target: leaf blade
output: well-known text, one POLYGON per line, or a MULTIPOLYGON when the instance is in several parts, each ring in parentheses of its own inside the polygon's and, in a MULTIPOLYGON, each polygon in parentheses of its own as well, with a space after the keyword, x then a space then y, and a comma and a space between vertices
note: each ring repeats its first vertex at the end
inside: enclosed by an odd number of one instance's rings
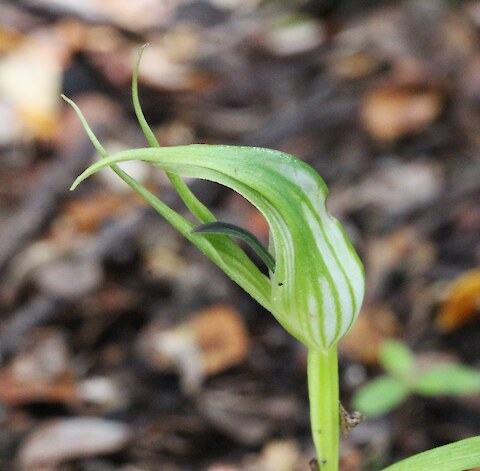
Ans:
POLYGON ((375 417, 383 415, 391 411, 398 406, 407 398, 409 391, 407 386, 394 378, 385 375, 374 379, 358 390, 354 397, 353 402, 354 408, 359 410, 368 417, 375 417))
POLYGON ((480 466, 480 437, 472 437, 429 450, 401 461, 383 469, 383 471, 462 471, 480 466))
POLYGON ((387 371, 394 376, 401 378, 408 378, 414 372, 415 366, 415 358, 413 354, 406 344, 397 340, 390 339, 383 342, 380 348, 380 362, 385 369, 387 371))
POLYGON ((420 375, 412 385, 416 393, 426 396, 451 395, 459 396, 464 395, 475 394, 480 392, 480 372, 462 365, 450 364, 446 365, 440 365, 434 366, 420 375))

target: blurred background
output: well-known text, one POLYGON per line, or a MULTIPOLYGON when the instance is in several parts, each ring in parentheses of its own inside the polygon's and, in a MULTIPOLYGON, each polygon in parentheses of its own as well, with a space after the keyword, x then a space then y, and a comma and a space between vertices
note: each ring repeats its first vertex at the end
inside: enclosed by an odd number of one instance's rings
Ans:
MULTIPOLYGON (((480 269, 480 3, 475 1, 223 0, 2 0, 0 7, 0 470, 59 471, 149 471, 154 470, 251 471, 306 471, 314 452, 309 432, 305 349, 281 329, 277 322, 165 223, 110 172, 105 170, 70 193, 71 181, 97 157, 74 113, 59 97, 63 92, 77 102, 108 151, 147 146, 132 111, 130 80, 140 45, 148 42, 138 75, 143 110, 161 144, 218 143, 271 147, 297 155, 318 170, 331 189, 329 208, 345 225, 366 266, 367 293, 362 315, 340 347, 341 396, 348 410, 360 404, 371 417, 342 440, 342 471, 376 470, 403 457, 478 433, 480 420, 480 269), (446 363, 428 381, 411 388, 411 379, 446 363), (403 343, 403 353, 383 345, 391 337, 403 343)), ((221 220, 244 226, 267 244, 268 228, 262 217, 239 196, 217 185, 192 180, 191 187, 221 220)), ((179 212, 186 213, 163 174, 134 162, 127 170, 179 212)))

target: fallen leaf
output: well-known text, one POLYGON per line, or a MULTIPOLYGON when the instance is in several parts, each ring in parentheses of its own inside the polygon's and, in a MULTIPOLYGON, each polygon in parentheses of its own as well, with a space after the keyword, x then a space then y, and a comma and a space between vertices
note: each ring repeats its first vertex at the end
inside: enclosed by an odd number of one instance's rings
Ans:
POLYGON ((257 446, 265 442, 275 430, 282 430, 286 423, 290 425, 296 421, 300 410, 297 397, 291 396, 270 396, 266 398, 254 389, 254 385, 236 387, 230 382, 228 387, 219 387, 203 390, 196 398, 196 404, 200 415, 208 421, 215 429, 228 436, 238 443, 257 446))
POLYGON ((350 209, 358 209, 368 207, 383 211, 384 213, 397 215, 426 204, 430 202, 440 195, 444 187, 445 179, 441 167, 435 162, 426 161, 400 162, 392 159, 383 161, 380 167, 372 171, 360 182, 345 191, 344 197, 350 209))
POLYGON ((76 17, 78 16, 85 19, 89 22, 98 23, 112 23, 121 28, 137 33, 154 28, 158 28, 167 24, 171 21, 174 10, 175 2, 158 2, 154 0, 140 0, 133 2, 126 0, 90 0, 86 2, 78 2, 74 0, 28 0, 26 3, 37 7, 54 11, 60 11, 76 17))
POLYGON ((68 419, 56 420, 43 424, 28 436, 18 452, 18 458, 21 470, 26 471, 43 465, 54 464, 77 458, 94 456, 111 453, 121 450, 128 442, 131 436, 130 428, 119 422, 97 418, 70 418, 68 419))
POLYGON ((38 267, 34 273, 33 277, 37 285, 42 292, 54 297, 67 300, 75 300, 80 298, 95 291, 101 283, 103 279, 103 268, 100 263, 96 260, 78 257, 64 257, 38 267))
POLYGON ((21 135, 15 137, 36 137, 44 139, 51 139, 57 130, 62 67, 66 51, 52 34, 42 30, 34 37, 30 37, 7 55, 0 60, 0 95, 4 95, 19 118, 22 125, 21 135))
POLYGON ((97 230, 102 223, 107 219, 124 213, 131 206, 122 195, 112 193, 101 193, 99 194, 89 195, 85 198, 73 200, 67 202, 60 217, 61 221, 59 223, 63 225, 66 224, 73 226, 76 231, 89 233, 97 230))
POLYGON ((449 332, 458 329, 467 323, 480 312, 480 268, 466 272, 453 281, 446 289, 446 297, 441 306, 436 318, 436 324, 442 331, 449 332))
POLYGON ((51 382, 38 380, 21 381, 7 372, 0 374, 0 403, 12 407, 35 403, 73 403, 77 402, 77 396, 75 383, 70 378, 62 379, 51 382))
POLYGON ((399 333, 399 327, 394 313, 387 306, 377 306, 364 309, 352 328, 342 340, 340 344, 340 352, 349 358, 368 365, 374 365, 378 363, 380 345, 388 338, 393 337, 399 333))
POLYGON ((367 297, 373 301, 383 298, 388 290, 388 281, 395 272, 401 272, 410 279, 420 278, 430 270, 436 259, 436 249, 432 242, 424 238, 412 227, 405 226, 382 236, 370 237, 365 246, 364 259, 368 290, 367 297))
POLYGON ((394 141, 405 136, 420 133, 434 122, 442 110, 444 99, 443 94, 437 90, 424 87, 406 86, 397 86, 393 85, 375 89, 367 93, 363 98, 360 111, 361 124, 367 133, 375 139, 382 141, 394 141))
POLYGON ((223 305, 216 305, 196 313, 186 322, 170 329, 164 329, 157 325, 151 325, 141 337, 140 342, 140 348, 148 362, 160 370, 177 369, 181 376, 182 385, 185 392, 191 393, 197 390, 205 377, 217 374, 241 363, 247 356, 249 344, 249 339, 245 324, 240 314, 231 307, 223 305))
POLYGON ((341 49, 332 56, 329 62, 329 72, 335 77, 341 80, 357 80, 371 75, 379 70, 382 65, 381 59, 366 51, 350 50, 342 51, 341 49))
POLYGON ((264 47, 272 53, 279 56, 288 56, 307 52, 316 48, 324 42, 326 35, 323 24, 312 17, 289 14, 291 15, 281 15, 273 20, 264 34, 263 43, 264 47))
POLYGON ((21 33, 14 29, 10 28, 5 25, 0 25, 0 50, 1 54, 6 53, 21 44, 25 38, 21 33))
POLYGON ((248 471, 293 471, 297 469, 301 461, 302 455, 297 442, 293 440, 276 440, 268 442, 262 450, 260 456, 250 466, 246 466, 248 471))
POLYGON ((191 322, 194 327, 198 344, 202 352, 203 359, 202 364, 203 369, 206 375, 214 375, 240 363, 245 359, 248 352, 249 340, 245 324, 239 312, 231 307, 223 305, 217 305, 204 310, 200 312, 192 318, 191 322))

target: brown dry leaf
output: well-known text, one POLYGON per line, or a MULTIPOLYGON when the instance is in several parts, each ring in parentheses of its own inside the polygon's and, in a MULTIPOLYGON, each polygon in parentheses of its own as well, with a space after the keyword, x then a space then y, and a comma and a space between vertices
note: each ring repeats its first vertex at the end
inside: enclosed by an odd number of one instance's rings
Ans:
POLYGON ((23 42, 24 36, 19 32, 4 25, 0 26, 0 52, 5 53, 16 47, 23 42))
MULTIPOLYGON (((108 20, 130 31, 137 32, 168 25, 173 18, 175 2, 159 2, 155 0, 138 0, 134 2, 127 0, 96 0, 89 3, 96 15, 108 20)), ((77 7, 80 5, 85 5, 85 2, 77 3, 77 7)))
POLYGON ((20 381, 51 381, 70 375, 70 354, 66 337, 63 331, 57 328, 49 327, 44 328, 39 328, 31 332, 28 338, 24 340, 24 351, 14 357, 9 366, 14 377, 20 381))
POLYGON ((50 263, 46 263, 38 267, 33 274, 33 278, 37 286, 42 292, 59 299, 70 300, 76 300, 97 290, 102 283, 104 274, 102 265, 98 260, 72 256, 61 258, 54 260, 50 263))
POLYGON ((0 402, 13 406, 35 402, 74 402, 76 397, 75 384, 69 366, 70 357, 68 349, 67 341, 62 331, 54 328, 43 328, 32 332, 26 342, 27 348, 14 357, 11 362, 0 374, 0 402))
POLYGON ((357 80, 368 76, 378 71, 382 64, 381 59, 365 51, 351 50, 336 52, 329 62, 329 70, 331 74, 341 80, 357 80))
POLYGON ((24 41, 15 49, 0 60, 0 93, 18 116, 22 126, 18 140, 22 137, 38 137, 42 139, 51 139, 57 130, 62 64, 65 59, 65 49, 50 32, 40 31, 35 37, 31 37, 24 41))
POLYGON ((89 296, 84 297, 81 301, 82 311, 84 312, 88 312, 91 317, 104 316, 110 316, 115 314, 124 312, 130 309, 135 305, 136 301, 135 293, 124 286, 120 286, 107 281, 103 286, 101 290, 89 296))
POLYGON ((102 25, 89 28, 83 46, 83 51, 89 59, 95 66, 109 81, 117 86, 125 86, 131 81, 132 69, 135 60, 133 60, 133 48, 138 52, 139 45, 133 46, 132 42, 128 41, 116 28, 108 25, 102 25))
POLYGON ((437 162, 429 161, 399 162, 392 159, 384 162, 382 166, 369 172, 359 183, 345 190, 343 196, 350 208, 363 208, 367 206, 380 210, 388 214, 400 214, 428 203, 440 195, 444 187, 445 177, 440 166, 437 162))
POLYGON ((384 296, 385 282, 392 273, 399 269, 406 273, 411 278, 417 278, 430 269, 435 260, 436 250, 431 241, 422 238, 413 227, 404 226, 382 237, 372 237, 366 242, 364 261, 366 269, 368 290, 367 297, 372 303, 384 296))
POLYGON ((235 380, 229 378, 228 387, 225 382, 219 381, 216 387, 203 390, 196 398, 196 405, 201 416, 205 419, 217 430, 233 439, 235 442, 247 445, 259 445, 265 443, 275 430, 280 430, 286 423, 291 424, 298 419, 301 408, 297 396, 271 396, 266 397, 260 393, 254 383, 239 386, 235 384, 235 380))
MULTIPOLYGON (((211 88, 215 82, 214 78, 206 72, 195 68, 183 57, 173 57, 168 50, 168 40, 165 44, 160 41, 151 44, 142 57, 142 64, 139 70, 139 80, 152 87, 164 90, 179 92, 183 92, 202 91, 211 88)), ((138 46, 135 46, 131 51, 129 55, 124 57, 128 64, 134 63, 133 58, 137 54, 138 46)), ((182 55, 187 56, 187 52, 183 51, 182 55)))
POLYGON ((262 40, 263 46, 272 53, 279 56, 288 56, 302 53, 313 50, 319 46, 325 41, 326 35, 325 29, 322 23, 313 18, 307 16, 285 15, 281 15, 272 21, 265 31, 262 40))
POLYGON ((75 458, 86 457, 116 452, 124 447, 130 439, 131 433, 128 427, 122 423, 98 418, 71 418, 67 419, 56 420, 42 425, 29 435, 20 448, 18 455, 21 470, 24 471, 37 468, 39 466, 58 463, 75 458))
POLYGON ((202 366, 206 375, 213 375, 221 372, 231 367, 239 364, 245 359, 248 352, 249 342, 248 333, 242 317, 236 310, 231 307, 223 305, 215 305, 196 314, 191 321, 195 330, 197 341, 202 353, 202 366))
POLYGON ((68 47, 71 53, 76 53, 80 51, 85 47, 85 43, 88 37, 89 30, 89 26, 82 22, 69 18, 61 18, 53 26, 60 41, 68 47))
POLYGON ((67 378, 50 382, 38 380, 22 381, 18 380, 12 375, 8 373, 0 374, 0 403, 10 406, 19 406, 34 403, 67 403, 72 404, 77 402, 77 395, 76 386, 72 379, 67 378))
POLYGON ((342 471, 357 471, 363 468, 364 464, 365 457, 364 453, 350 444, 350 446, 342 446, 342 450, 340 460, 340 467, 342 471))
POLYGON ((178 370, 181 376, 182 386, 185 392, 190 393, 197 390, 205 377, 217 374, 241 363, 247 356, 249 344, 249 339, 245 324, 240 314, 231 307, 223 305, 216 305, 196 313, 190 320, 173 328, 166 330, 158 326, 150 326, 140 339, 140 348, 149 363, 162 370, 174 368, 178 370))
POLYGON ((75 0, 27 0, 26 3, 32 6, 53 11, 60 11, 76 17, 78 16, 85 19, 89 22, 98 23, 112 23, 126 30, 139 33, 139 32, 168 25, 171 21, 174 13, 175 2, 170 1, 142 0, 138 0, 133 2, 129 0, 91 0, 83 2, 79 2, 75 0))
POLYGON ((452 67, 458 67, 467 62, 476 52, 479 46, 477 32, 473 22, 464 14, 453 11, 445 17, 444 21, 440 23, 438 33, 439 47, 441 47, 441 56, 446 64, 452 67))
POLYGON ((375 306, 363 310, 361 314, 349 332, 342 340, 340 347, 341 353, 352 359, 368 365, 373 365, 378 363, 378 359, 379 347, 384 340, 398 335, 399 331, 399 327, 394 313, 386 306, 375 306))
POLYGON ((459 328, 471 320, 476 315, 480 313, 480 269, 476 269, 463 274, 451 283, 446 290, 446 297, 441 306, 436 319, 436 323, 441 330, 448 332, 459 328))
POLYGON ((443 95, 440 91, 424 87, 407 85, 403 86, 390 85, 372 90, 363 97, 360 112, 361 123, 366 132, 375 139, 382 141, 393 141, 408 135, 419 133, 432 124, 442 111, 444 99, 443 95))
POLYGON ((127 200, 120 195, 112 193, 101 193, 88 196, 79 200, 72 200, 66 203, 65 207, 62 213, 60 224, 62 225, 66 224, 73 227, 76 232, 93 232, 108 218, 123 214, 130 206, 127 200))
POLYGON ((274 440, 266 444, 261 453, 252 463, 246 466, 246 471, 294 471, 299 469, 301 460, 302 462, 302 454, 298 443, 293 440, 274 440))
MULTIPOLYGON (((160 36, 153 37, 143 55, 141 65, 138 72, 140 85, 144 84, 159 89, 173 91, 194 91, 201 90, 212 85, 213 81, 211 75, 196 69, 192 65, 201 55, 201 37, 192 29, 179 27, 160 36)), ((98 26, 89 30, 85 42, 84 49, 90 59, 109 81, 118 86, 125 86, 130 83, 133 70, 141 43, 135 43, 127 39, 116 29, 111 26, 98 26)))
POLYGON ((76 410, 103 413, 114 411, 125 406, 128 400, 128 396, 124 386, 120 387, 119 383, 108 377, 92 377, 78 382, 71 376, 64 377, 53 380, 18 379, 11 371, 0 372, 0 403, 6 406, 16 407, 34 403, 47 403, 64 404, 76 410))

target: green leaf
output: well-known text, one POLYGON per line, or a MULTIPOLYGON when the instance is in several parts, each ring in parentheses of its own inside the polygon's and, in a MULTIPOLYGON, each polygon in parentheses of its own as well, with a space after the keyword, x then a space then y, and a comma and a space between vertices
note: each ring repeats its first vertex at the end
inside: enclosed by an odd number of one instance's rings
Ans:
POLYGON ((480 372, 476 370, 462 365, 448 364, 434 366, 423 373, 416 380, 412 386, 416 393, 426 396, 451 395, 466 395, 480 393, 480 372))
POLYGON ((381 376, 369 382, 365 386, 358 390, 353 399, 353 407, 368 417, 374 417, 382 415, 391 411, 403 402, 409 394, 409 388, 403 383, 389 376, 381 376))
POLYGON ((383 471, 462 471, 480 466, 480 437, 474 437, 448 444, 413 456, 383 469, 383 471))
POLYGON ((383 342, 380 348, 380 362, 385 369, 394 376, 401 378, 408 378, 414 372, 415 366, 415 358, 410 349, 404 343, 397 340, 390 339, 383 342))
POLYGON ((271 274, 271 285, 270 310, 288 331, 310 348, 326 350, 332 347, 348 330, 358 315, 364 292, 363 268, 342 227, 326 210, 327 189, 322 179, 311 167, 290 155, 268 149, 225 146, 191 145, 164 148, 128 150, 108 156, 85 171, 76 181, 73 188, 86 178, 101 169, 121 162, 136 159, 149 162, 166 171, 185 176, 206 179, 225 185, 240 193, 261 211, 269 223, 276 264, 275 272, 271 274))
POLYGON ((272 255, 267 251, 256 237, 255 235, 245 229, 233 224, 229 223, 216 221, 212 223, 202 224, 193 229, 191 233, 223 234, 238 238, 242 240, 248 244, 262 260, 272 273, 275 269, 275 261, 272 255))

